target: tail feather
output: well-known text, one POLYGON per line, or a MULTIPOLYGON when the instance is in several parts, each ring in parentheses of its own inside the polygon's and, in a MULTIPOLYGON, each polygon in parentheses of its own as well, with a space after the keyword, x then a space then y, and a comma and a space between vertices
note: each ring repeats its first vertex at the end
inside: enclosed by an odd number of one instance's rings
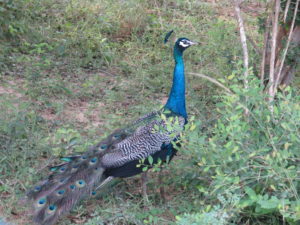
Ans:
POLYGON ((34 210, 33 215, 35 223, 42 225, 50 225, 55 223, 59 217, 72 209, 75 204, 85 196, 91 194, 95 188, 100 184, 105 177, 103 177, 104 168, 101 165, 100 159, 101 155, 101 151, 95 151, 93 150, 79 157, 72 158, 70 161, 51 168, 54 172, 45 180, 37 184, 32 190, 27 193, 27 198, 32 202, 34 210))
POLYGON ((95 189, 105 182, 106 177, 104 168, 101 163, 102 156, 113 149, 113 145, 126 138, 128 134, 123 130, 117 130, 104 140, 90 149, 82 155, 68 156, 60 159, 65 162, 49 168, 52 173, 48 177, 48 178, 40 182, 31 190, 27 194, 27 199, 33 204, 33 219, 36 224, 43 225, 51 225, 55 223, 61 215, 65 214, 71 210, 77 202, 87 195, 91 195, 95 189))
POLYGON ((60 216, 66 213, 72 209, 74 205, 86 195, 91 195, 95 187, 95 185, 101 182, 104 169, 97 169, 99 170, 92 169, 88 169, 85 171, 83 171, 70 178, 65 184, 58 186, 49 194, 35 201, 36 207, 35 205, 36 212, 35 210, 34 221, 38 224, 45 225, 49 225, 54 223, 58 218, 60 216), (89 177, 85 176, 90 173, 89 177), (42 207, 39 206, 42 205, 42 207))

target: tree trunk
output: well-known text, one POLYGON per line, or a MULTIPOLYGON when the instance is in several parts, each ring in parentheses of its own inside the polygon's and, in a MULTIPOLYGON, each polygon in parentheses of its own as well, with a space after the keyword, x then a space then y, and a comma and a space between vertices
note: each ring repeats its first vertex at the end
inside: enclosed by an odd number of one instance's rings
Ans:
MULTIPOLYGON (((299 6, 299 0, 291 0, 293 1, 280 2, 286 4, 284 10, 280 10, 279 20, 277 24, 274 24, 274 19, 272 20, 271 29, 266 28, 266 31, 264 44, 264 48, 262 60, 261 74, 260 75, 264 84, 268 86, 269 93, 273 91, 273 95, 279 87, 283 88, 290 84, 292 81, 296 72, 296 68, 300 61, 300 26, 299 19, 300 15, 299 6), (277 31, 276 40, 272 39, 274 30, 277 31), (276 25, 279 29, 274 29, 276 25), (297 6, 298 10, 294 11, 297 6), (273 90, 269 89, 273 87, 273 90)), ((276 7, 273 8, 270 13, 269 18, 273 18, 276 10, 276 7)), ((266 23, 267 27, 270 23, 270 19, 268 19, 266 23)))

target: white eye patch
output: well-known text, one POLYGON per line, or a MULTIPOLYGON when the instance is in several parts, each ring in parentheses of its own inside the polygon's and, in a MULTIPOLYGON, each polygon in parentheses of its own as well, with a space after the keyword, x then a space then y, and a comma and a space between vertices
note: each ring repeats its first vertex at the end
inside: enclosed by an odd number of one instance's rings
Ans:
POLYGON ((183 40, 179 42, 179 45, 185 48, 191 45, 191 42, 187 40, 183 40))
POLYGON ((189 46, 190 45, 188 41, 184 40, 185 41, 181 41, 180 40, 179 45, 185 48, 189 46))

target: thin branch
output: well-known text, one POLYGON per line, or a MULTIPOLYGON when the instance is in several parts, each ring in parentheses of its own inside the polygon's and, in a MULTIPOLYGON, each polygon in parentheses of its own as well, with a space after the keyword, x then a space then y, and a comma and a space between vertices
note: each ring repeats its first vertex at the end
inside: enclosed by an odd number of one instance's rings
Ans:
POLYGON ((277 74, 276 81, 274 87, 274 88, 276 91, 279 84, 279 78, 280 78, 284 63, 288 50, 291 40, 294 29, 296 19, 297 15, 298 8, 299 4, 299 0, 297 0, 296 5, 294 12, 292 23, 291 25, 289 34, 287 43, 282 57, 280 66, 279 70, 277 74))
POLYGON ((244 25, 243 19, 241 15, 240 5, 242 1, 238 0, 235 0, 235 11, 239 27, 240 35, 241 42, 243 51, 243 57, 244 71, 245 69, 244 76, 244 86, 247 90, 248 88, 248 79, 249 61, 248 50, 244 25))
POLYGON ((228 88, 221 83, 215 79, 206 75, 201 74, 197 73, 196 73, 191 72, 187 74, 193 75, 198 77, 203 78, 210 81, 211 82, 222 88, 229 94, 233 94, 233 92, 228 88))
MULTIPOLYGON (((215 79, 206 75, 191 72, 187 74, 189 74, 192 75, 209 80, 211 82, 224 89, 228 95, 232 96, 236 96, 238 98, 236 99, 240 98, 232 91, 228 88, 226 87, 221 83, 215 79)), ((237 100, 238 105, 240 105, 247 113, 247 115, 252 115, 253 118, 259 123, 259 122, 255 116, 250 110, 250 109, 241 102, 240 101, 240 100, 237 100)))
POLYGON ((268 46, 269 34, 269 29, 271 20, 271 16, 269 15, 265 23, 265 30, 266 28, 264 35, 264 42, 262 55, 261 68, 260 76, 261 78, 261 85, 263 88, 264 84, 265 74, 266 55, 268 46))
POLYGON ((279 16, 280 6, 280 0, 275 0, 275 15, 274 15, 272 27, 273 27, 272 32, 272 39, 271 52, 270 65, 269 84, 269 100, 270 102, 273 101, 275 93, 274 87, 274 83, 275 65, 276 51, 277 43, 278 25, 279 16))
POLYGON ((285 9, 283 22, 286 23, 286 20, 289 8, 291 1, 292 0, 288 0, 286 3, 285 9))

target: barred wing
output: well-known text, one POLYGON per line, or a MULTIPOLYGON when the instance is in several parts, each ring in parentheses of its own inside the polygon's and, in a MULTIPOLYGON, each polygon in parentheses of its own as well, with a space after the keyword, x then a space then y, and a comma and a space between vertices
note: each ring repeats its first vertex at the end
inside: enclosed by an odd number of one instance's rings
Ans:
POLYGON ((169 114, 165 114, 162 112, 154 112, 147 115, 134 122, 133 125, 126 128, 121 131, 127 137, 118 142, 113 144, 107 152, 102 156, 101 161, 104 168, 110 168, 119 167, 131 161, 135 160, 144 159, 151 155, 152 155, 161 150, 162 145, 166 144, 170 144, 172 140, 176 138, 183 129, 185 121, 183 117, 178 116, 169 114))

